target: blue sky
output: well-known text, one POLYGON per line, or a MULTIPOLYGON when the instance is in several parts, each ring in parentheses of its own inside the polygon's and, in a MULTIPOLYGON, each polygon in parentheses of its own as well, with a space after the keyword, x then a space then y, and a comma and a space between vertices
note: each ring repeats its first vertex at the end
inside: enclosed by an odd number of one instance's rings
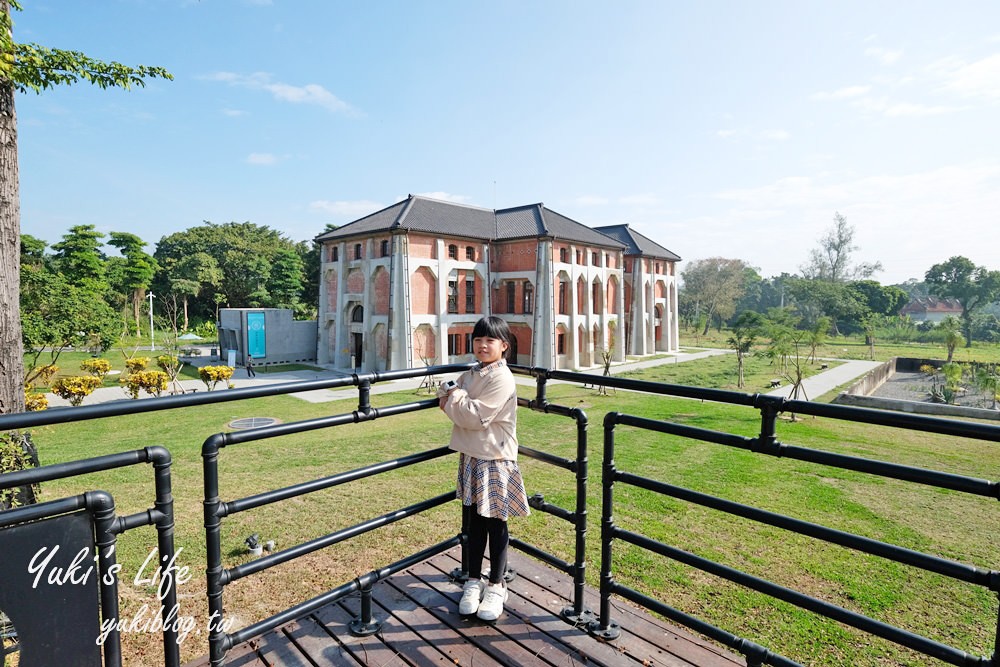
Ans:
POLYGON ((688 261, 717 256, 744 259, 766 276, 798 272, 839 210, 856 229, 856 261, 882 261, 884 284, 922 277, 930 266, 958 254, 1000 270, 1000 3, 988 0, 949 3, 913 1, 608 2, 539 0, 500 2, 342 2, 331 0, 24 0, 25 10, 14 15, 16 39, 130 64, 162 65, 176 77, 129 92, 100 90, 86 84, 17 97, 23 231, 54 243, 74 224, 135 233, 154 245, 162 236, 208 222, 249 221, 277 229, 293 240, 311 239, 329 223, 344 224, 414 193, 490 208, 540 202, 587 225, 628 223, 688 261))

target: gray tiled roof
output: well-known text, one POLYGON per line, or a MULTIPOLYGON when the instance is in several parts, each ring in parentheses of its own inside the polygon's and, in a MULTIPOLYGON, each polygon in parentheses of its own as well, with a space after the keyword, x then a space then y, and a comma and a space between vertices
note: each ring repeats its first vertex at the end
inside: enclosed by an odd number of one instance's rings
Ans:
POLYGON ((635 255, 635 254, 652 257, 666 259, 672 261, 681 261, 680 257, 674 253, 641 234, 629 228, 627 224, 622 225, 600 226, 594 229, 619 241, 627 247, 626 254, 635 255))
MULTIPOLYGON (((317 237, 317 241, 332 240, 400 229, 486 240, 502 240, 546 236, 562 240, 618 249, 629 245, 615 237, 602 233, 549 209, 540 203, 493 211, 493 210, 411 195, 407 199, 317 237)), ((646 239, 651 244, 672 256, 672 254, 646 239)))
POLYGON ((447 235, 487 239, 493 239, 495 232, 494 214, 492 210, 410 195, 407 199, 321 235, 315 240, 322 241, 401 229, 447 235))

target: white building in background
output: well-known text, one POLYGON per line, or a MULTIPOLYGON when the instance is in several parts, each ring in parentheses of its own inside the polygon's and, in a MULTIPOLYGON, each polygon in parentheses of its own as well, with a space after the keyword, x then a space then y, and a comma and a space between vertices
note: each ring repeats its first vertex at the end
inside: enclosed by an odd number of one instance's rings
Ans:
POLYGON ((405 200, 317 237, 322 247, 317 359, 319 363, 377 371, 473 360, 470 335, 477 319, 488 314, 507 319, 513 334, 511 363, 561 369, 584 369, 601 364, 601 353, 608 349, 616 360, 678 350, 676 263, 680 257, 625 225, 590 228, 538 204, 498 210, 480 208, 411 195, 405 200))

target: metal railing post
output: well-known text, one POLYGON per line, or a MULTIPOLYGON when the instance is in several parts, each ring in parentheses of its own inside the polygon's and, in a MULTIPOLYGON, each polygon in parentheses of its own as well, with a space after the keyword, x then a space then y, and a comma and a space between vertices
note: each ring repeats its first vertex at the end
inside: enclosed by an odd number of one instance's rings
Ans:
POLYGON ((101 582, 100 591, 101 614, 103 622, 110 625, 109 632, 103 646, 106 667, 121 667, 122 659, 119 626, 120 612, 117 591, 117 579, 111 574, 116 561, 115 550, 116 537, 113 531, 115 523, 115 505, 112 495, 103 491, 90 491, 85 493, 87 507, 91 509, 95 527, 95 543, 98 555, 98 568, 101 582))
POLYGON ((349 624, 349 630, 352 635, 358 637, 370 636, 380 631, 382 624, 373 620, 372 613, 372 595, 373 585, 377 578, 377 573, 371 573, 356 580, 360 590, 361 598, 361 608, 359 616, 352 620, 349 624))
POLYGON ((607 641, 614 640, 620 636, 620 628, 610 619, 610 598, 613 581, 612 574, 612 539, 614 526, 613 521, 613 487, 615 474, 614 453, 614 428, 620 413, 608 412, 604 420, 604 446, 602 476, 601 564, 600 587, 600 619, 589 626, 589 634, 607 641))
POLYGON ((224 445, 225 434, 216 434, 206 440, 202 447, 205 500, 204 505, 204 521, 206 532, 206 581, 209 616, 209 654, 211 667, 220 667, 229 648, 226 644, 226 634, 223 629, 223 605, 222 601, 223 589, 222 575, 223 571, 221 548, 221 525, 218 470, 219 448, 224 445))
POLYGON ((576 483, 576 504, 574 516, 575 536, 574 589, 573 606, 563 609, 561 614, 564 619, 576 625, 587 625, 596 619, 593 612, 584 608, 584 600, 586 565, 587 503, 588 462, 587 441, 588 418, 585 412, 577 407, 569 411, 576 421, 577 428, 576 483))

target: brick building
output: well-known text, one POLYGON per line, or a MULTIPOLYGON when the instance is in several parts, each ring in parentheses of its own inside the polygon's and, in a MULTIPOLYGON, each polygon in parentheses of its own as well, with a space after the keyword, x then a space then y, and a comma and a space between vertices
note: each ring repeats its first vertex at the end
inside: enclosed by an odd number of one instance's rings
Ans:
POLYGON ((514 338, 511 362, 551 368, 581 369, 599 365, 605 349, 619 362, 628 354, 641 356, 678 350, 676 255, 624 225, 592 229, 538 204, 498 210, 480 208, 411 195, 407 199, 316 238, 322 245, 318 362, 343 367, 355 366, 369 371, 471 361, 471 333, 476 320, 485 315, 498 315, 509 322, 514 338))

